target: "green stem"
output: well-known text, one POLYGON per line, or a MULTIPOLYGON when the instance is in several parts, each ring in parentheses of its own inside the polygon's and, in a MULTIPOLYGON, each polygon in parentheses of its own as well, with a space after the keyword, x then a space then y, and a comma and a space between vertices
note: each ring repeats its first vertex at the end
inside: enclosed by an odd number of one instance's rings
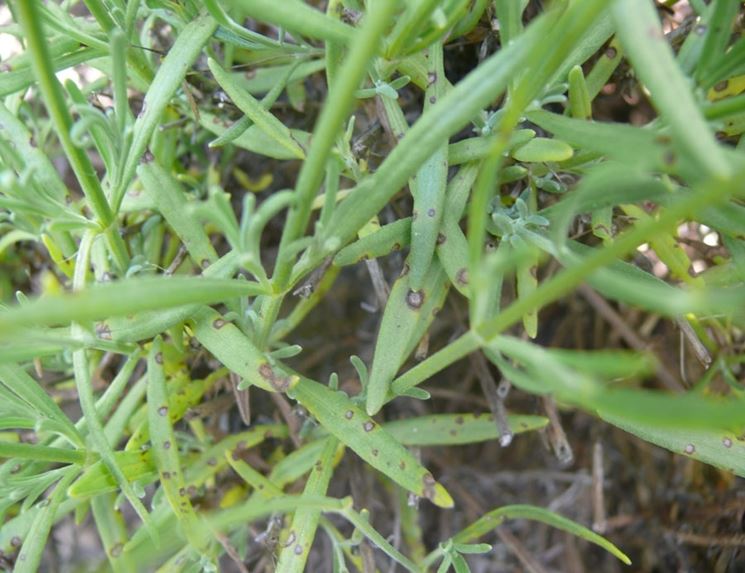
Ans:
POLYGON ((329 94, 316 125, 306 159, 299 174, 295 194, 295 202, 289 214, 281 240, 274 275, 276 287, 281 290, 286 288, 294 260, 291 258, 282 256, 284 250, 304 233, 310 216, 313 201, 323 179, 325 169, 330 152, 355 102, 355 93, 368 70, 370 62, 378 50, 382 38, 392 18, 398 3, 396 0, 380 0, 375 3, 367 14, 362 28, 356 33, 348 55, 330 89, 329 94))
POLYGON ((16 5, 18 16, 26 35, 27 42, 39 88, 56 131, 66 155, 94 214, 105 233, 111 253, 120 271, 127 269, 129 259, 124 242, 119 235, 113 213, 108 203, 93 166, 85 151, 76 146, 71 138, 72 119, 67 106, 62 89, 57 80, 43 30, 38 3, 34 1, 18 1, 16 5))
MULTIPOLYGON (((155 535, 151 528, 147 510, 137 496, 132 486, 115 460, 113 449, 106 437, 104 429, 96 409, 96 402, 92 386, 89 362, 85 348, 73 352, 73 364, 74 378, 80 405, 83 416, 87 422, 89 432, 88 436, 100 455, 104 463, 114 477, 125 495, 146 526, 155 535)), ((95 236, 94 231, 86 231, 81 241, 74 272, 73 281, 73 290, 81 290, 85 286, 89 263, 92 243, 95 236)), ((74 334, 79 334, 83 328, 77 323, 73 323, 70 330, 74 334)))

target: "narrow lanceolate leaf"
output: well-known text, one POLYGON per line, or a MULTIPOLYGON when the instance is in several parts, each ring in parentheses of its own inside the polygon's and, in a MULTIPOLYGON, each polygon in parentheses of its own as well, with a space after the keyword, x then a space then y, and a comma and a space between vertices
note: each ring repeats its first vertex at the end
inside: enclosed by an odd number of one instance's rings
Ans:
POLYGON ((613 4, 613 14, 618 36, 638 76, 650 92, 651 100, 671 129, 676 139, 690 151, 689 155, 711 176, 726 177, 731 173, 731 169, 696 104, 689 81, 679 67, 672 50, 662 31, 654 5, 646 0, 615 0, 613 4))
POLYGON ((586 540, 603 548, 627 565, 631 564, 630 559, 624 553, 608 540, 585 527, 560 515, 543 508, 529 505, 512 505, 499 508, 488 513, 454 536, 453 541, 459 543, 467 543, 475 540, 484 535, 503 523, 506 519, 528 519, 541 522, 586 540))
POLYGON ((234 325, 223 319, 222 315, 209 308, 205 307, 193 316, 193 330, 198 341, 228 368, 243 378, 245 384, 255 385, 267 391, 278 392, 287 392, 297 381, 297 376, 290 375, 263 353, 234 325))
MULTIPOLYGON (((182 419, 188 410, 199 403, 204 395, 217 381, 225 376, 227 370, 223 368, 212 373, 204 379, 193 380, 187 375, 178 376, 171 379, 168 385, 168 418, 172 425, 182 419)), ((136 451, 146 446, 150 438, 150 431, 144 406, 143 409, 135 413, 130 419, 130 428, 136 428, 126 445, 125 450, 131 450, 136 451)))
POLYGON ((186 492, 185 482, 179 458, 178 447, 169 417, 169 403, 163 366, 162 339, 158 336, 153 342, 147 361, 148 369, 147 401, 149 430, 154 460, 167 501, 182 527, 185 536, 193 548, 200 552, 204 551, 209 540, 201 529, 199 519, 186 492))
POLYGON ((0 458, 9 458, 30 459, 69 464, 83 464, 86 460, 86 452, 79 450, 74 450, 23 443, 15 443, 0 441, 0 458))
POLYGON ((606 421, 642 439, 679 455, 683 455, 720 468, 745 478, 745 444, 742 437, 742 431, 735 432, 714 428, 673 428, 657 425, 651 421, 627 420, 621 411, 612 412, 600 409, 597 414, 606 421))
MULTIPOLYGON (((383 428, 404 445, 413 446, 461 445, 499 439, 500 435, 499 431, 495 424, 493 415, 481 414, 437 414, 395 421, 384 424, 383 428)), ((543 428, 549 421, 545 418, 540 416, 520 415, 509 415, 507 418, 511 432, 515 434, 543 428)))
POLYGON ((299 159, 305 159, 305 153, 302 147, 294 138, 289 128, 263 107, 260 102, 244 89, 240 85, 231 74, 227 72, 213 59, 209 59, 208 64, 216 80, 231 98, 238 108, 252 120, 256 126, 299 159))
POLYGON ((120 510, 115 507, 115 495, 110 493, 94 497, 91 501, 91 507, 97 530, 110 565, 114 573, 126 573, 133 569, 127 555, 123 553, 122 548, 128 537, 127 525, 120 510))
POLYGON ((188 70, 201 52, 202 48, 217 28, 217 24, 209 14, 200 15, 182 30, 158 71, 144 98, 142 110, 134 125, 132 142, 125 159, 122 172, 114 190, 114 207, 118 208, 136 169, 145 151, 155 129, 161 120, 163 112, 176 91, 182 84, 188 70))
POLYGON ((183 277, 155 278, 124 279, 113 283, 101 284, 71 293, 40 298, 28 304, 0 313, 0 338, 5 338, 13 335, 14 329, 31 326, 45 326, 67 324, 72 321, 83 322, 151 310, 171 308, 195 303, 210 304, 242 296, 253 296, 264 293, 265 289, 256 283, 246 281, 183 277))
POLYGON ((68 486, 77 475, 78 469, 70 468, 59 481, 56 485, 49 498, 39 503, 40 509, 36 515, 19 553, 14 571, 21 573, 34 573, 38 570, 51 528, 55 521, 56 515, 61 503, 65 500, 68 486))
POLYGON ((150 196, 161 213, 183 242, 194 262, 198 267, 203 268, 212 263, 218 258, 208 236, 199 222, 187 213, 185 208, 187 200, 182 188, 169 172, 156 162, 152 161, 141 165, 137 171, 145 190, 150 196))
POLYGON ((299 0, 284 0, 279 3, 272 0, 231 0, 230 4, 237 5, 245 15, 264 22, 268 22, 307 37, 346 44, 353 38, 355 31, 352 27, 326 15, 299 0))
POLYGON ((573 154, 573 150, 571 146, 561 140, 537 137, 520 146, 512 150, 511 155, 519 161, 526 162, 555 162, 564 161, 570 159, 573 154))
POLYGON ((66 188, 49 157, 40 149, 33 145, 31 133, 20 119, 13 115, 4 104, 0 101, 0 132, 3 138, 7 139, 18 153, 22 155, 25 165, 33 171, 34 177, 40 184, 43 191, 58 201, 64 201, 68 193, 66 188))
POLYGON ((460 226, 460 221, 463 215, 470 192, 478 174, 479 168, 478 161, 463 165, 448 185, 446 196, 445 208, 437 243, 437 256, 451 283, 463 296, 469 296, 468 283, 468 242, 460 226))
MULTIPOLYGON (((516 270, 516 282, 518 297, 528 297, 536 288, 538 283, 536 274, 537 270, 538 258, 537 254, 527 252, 521 259, 516 270)), ((522 318, 525 331, 530 338, 534 338, 537 336, 538 324, 538 310, 534 309, 525 313, 522 318)))
MULTIPOLYGON (((414 211, 411 224, 410 279, 412 289, 417 290, 421 287, 433 257, 444 209, 448 170, 448 143, 446 138, 418 171, 413 189, 414 199, 414 211)), ((431 109, 445 93, 446 78, 444 73, 442 44, 438 42, 429 48, 429 57, 428 84, 425 94, 424 111, 431 109)))
POLYGON ((377 230, 361 238, 342 249, 334 258, 334 266, 347 266, 365 260, 369 260, 384 256, 407 247, 410 242, 411 218, 406 217, 381 227, 377 230))
MULTIPOLYGON (((297 158, 294 149, 289 149, 267 134, 256 125, 252 125, 230 142, 234 145, 263 156, 284 160, 297 158)), ((229 122, 203 110, 200 114, 199 122, 202 127, 220 137, 225 136, 231 126, 229 122)), ((311 136, 308 132, 297 129, 291 129, 292 139, 305 148, 308 144, 311 136)))
POLYGON ((434 260, 420 288, 416 291, 412 288, 407 263, 404 268, 404 273, 394 284, 387 302, 376 343, 369 383, 367 387, 367 397, 366 410, 371 415, 377 413, 386 401, 390 383, 399 369, 425 333, 443 302, 449 286, 446 275, 438 261, 434 260))
POLYGON ((569 108, 571 116, 577 119, 587 119, 591 117, 592 112, 591 105, 591 101, 583 72, 581 66, 575 66, 569 73, 568 77, 569 83, 569 108))
POLYGON ((72 443, 83 446, 83 440, 79 433, 70 420, 61 409, 29 374, 18 365, 10 363, 0 364, 0 385, 5 387, 31 408, 39 413, 40 417, 53 421, 56 425, 72 443))
POLYGON ((440 507, 452 507, 453 501, 449 494, 405 447, 380 426, 342 392, 334 391, 316 382, 303 378, 293 389, 291 393, 318 421, 325 429, 348 447, 369 464, 412 493, 428 499, 440 507))
MULTIPOLYGON (((321 515, 319 510, 307 507, 298 509, 293 516, 287 535, 281 542, 282 548, 280 552, 276 570, 279 573, 302 573, 305 568, 311 546, 315 537, 321 515)), ((338 440, 333 437, 326 438, 326 443, 320 458, 311 471, 303 492, 303 496, 323 496, 327 494, 328 487, 333 471, 333 461, 339 446, 338 440)))

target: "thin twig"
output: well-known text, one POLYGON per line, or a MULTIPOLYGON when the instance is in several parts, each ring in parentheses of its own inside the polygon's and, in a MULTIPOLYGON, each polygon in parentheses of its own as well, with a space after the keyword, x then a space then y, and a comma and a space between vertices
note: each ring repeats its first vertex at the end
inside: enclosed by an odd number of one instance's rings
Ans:
POLYGON ((592 489, 593 495, 593 523, 592 527, 594 531, 601 534, 605 533, 607 526, 603 485, 604 481, 603 447, 601 442, 597 441, 593 447, 593 468, 592 473, 593 485, 592 489))
POLYGON ((484 356, 481 352, 475 352, 469 356, 484 394, 494 417, 500 436, 500 446, 505 447, 512 443, 513 434, 508 423, 506 409, 503 401, 499 395, 499 390, 497 384, 488 367, 488 364, 484 356))
POLYGON ((549 442, 557 458, 562 466, 567 466, 571 464, 574 458, 573 452, 562 426, 554 398, 545 395, 542 399, 543 406, 549 420, 549 424, 546 431, 549 442))
POLYGON ((522 564, 527 572, 534 573, 547 573, 546 570, 518 539, 505 527, 498 527, 496 531, 500 539, 522 564))

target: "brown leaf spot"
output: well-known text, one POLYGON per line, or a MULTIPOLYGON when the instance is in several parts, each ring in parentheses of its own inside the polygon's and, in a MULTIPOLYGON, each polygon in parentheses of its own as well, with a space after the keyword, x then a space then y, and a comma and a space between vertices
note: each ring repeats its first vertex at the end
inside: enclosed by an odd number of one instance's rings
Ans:
POLYGON ((365 432, 369 432, 373 430, 375 426, 374 422, 370 420, 369 420, 365 422, 364 421, 363 428, 365 432))
POLYGON ((168 412, 168 410, 167 406, 161 406, 158 410, 158 414, 161 416, 165 416, 168 412))
POLYGON ((424 301, 424 293, 421 291, 409 290, 406 296, 406 302, 407 306, 413 310, 419 309, 422 305, 424 301))
POLYGON ((213 321, 213 327, 216 329, 221 329, 228 322, 221 318, 218 318, 213 321))
POLYGON ((290 378, 279 375, 274 370, 268 363, 264 363, 259 368, 259 374, 276 390, 280 392, 285 392, 288 388, 290 384, 290 378))
POLYGON ((687 444, 684 450, 685 453, 689 455, 691 455, 695 453, 695 447, 694 445, 689 443, 690 444, 687 444))
POLYGON ((171 445, 171 442, 167 440, 163 444, 163 449, 167 450, 170 449, 171 445))
POLYGON ((161 352, 158 352, 155 356, 155 362, 158 364, 163 364, 163 356, 161 352))
POLYGON ((723 445, 727 448, 731 448, 733 442, 732 441, 729 437, 725 437, 723 440, 723 445))
POLYGON ((105 323, 98 323, 95 328, 95 331, 98 338, 104 340, 112 340, 112 336, 110 327, 105 323))
POLYGON ((348 420, 353 418, 354 414, 355 413, 351 410, 349 410, 345 412, 345 418, 348 419, 348 420))
POLYGON ((435 487, 436 481, 430 473, 425 473, 422 478, 423 489, 423 493, 422 497, 424 497, 430 500, 434 499, 435 495, 435 487))

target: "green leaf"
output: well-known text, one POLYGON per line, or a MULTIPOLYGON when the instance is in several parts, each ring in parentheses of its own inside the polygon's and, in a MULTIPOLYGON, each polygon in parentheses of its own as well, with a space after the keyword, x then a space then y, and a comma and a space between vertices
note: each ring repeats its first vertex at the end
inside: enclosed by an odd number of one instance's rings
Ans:
POLYGON ((378 412, 382 406, 389 391, 390 382, 424 335, 434 319, 434 315, 441 307, 446 296, 449 285, 446 275, 439 262, 435 260, 430 266, 421 286, 417 291, 413 289, 407 263, 404 268, 404 274, 394 283, 385 308, 375 347, 369 383, 367 389, 367 412, 372 415, 378 412))
POLYGON ((526 162, 558 162, 570 159, 573 155, 573 150, 571 146, 560 140, 537 137, 514 149, 511 153, 513 157, 519 161, 526 162))
MULTIPOLYGON (((307 508, 301 508, 296 511, 289 526, 287 536, 281 540, 282 548, 279 554, 276 570, 283 573, 301 573, 305 571, 305 567, 321 516, 321 512, 315 509, 307 508)), ((326 495, 329 483, 333 473, 333 459, 339 447, 339 441, 331 437, 326 439, 321 457, 313 467, 305 485, 303 496, 317 496, 326 495)))
POLYGON ((242 111, 266 134, 287 150, 297 159, 305 159, 305 152, 301 145, 294 138, 291 131, 273 115, 262 107, 260 102, 253 97, 236 82, 231 74, 227 72, 213 59, 209 59, 208 64, 216 80, 231 98, 236 105, 242 111))
POLYGON ((61 409, 29 374, 15 363, 0 364, 0 388, 5 387, 20 400, 37 412, 42 418, 54 421, 68 439, 79 446, 83 446, 83 441, 78 431, 61 409))
POLYGON ((711 428, 674 428, 657 424, 651 416, 648 420, 628 419, 620 408, 613 411, 601 409, 597 413, 602 419, 646 441, 666 449, 676 454, 685 456, 715 466, 745 478, 745 444, 741 433, 711 428))
POLYGON ((724 177, 731 175, 731 169, 701 113, 692 94, 690 83, 678 66, 671 48, 662 31, 655 8, 646 0, 614 0, 613 5, 613 14, 619 39, 637 75, 649 91, 652 102, 671 129, 674 139, 688 151, 688 157, 711 176, 724 177))
POLYGON ((585 527, 560 515, 540 507, 525 505, 511 505, 499 508, 486 514, 457 534, 453 539, 456 543, 466 543, 477 539, 503 523, 506 519, 528 519, 541 522, 586 540, 599 546, 607 551, 624 563, 630 565, 631 561, 624 553, 608 540, 585 527))
POLYGON ((74 321, 83 322, 151 310, 171 308, 196 303, 210 304, 245 295, 254 296, 266 291, 256 283, 240 280, 176 277, 128 279, 100 284, 76 292, 42 297, 26 305, 12 308, 0 314, 0 338, 6 338, 13 335, 14 329, 22 327, 64 324, 74 321))
POLYGON ((186 207, 186 197, 179 183, 173 178, 171 174, 155 161, 151 161, 140 165, 137 170, 139 176, 145 189, 163 216, 182 240, 197 267, 204 268, 215 261, 218 257, 206 233, 200 223, 188 214, 186 207))
POLYGON ((332 18, 298 0, 285 0, 281 3, 277 3, 272 0, 231 0, 230 3, 238 6, 245 15, 264 22, 268 22, 303 36, 346 44, 354 37, 355 29, 337 20, 332 18))
POLYGON ((61 504, 67 495, 67 487, 77 474, 77 469, 71 467, 57 483, 49 497, 38 504, 39 509, 34 518, 17 559, 14 571, 21 573, 33 573, 38 570, 51 528, 61 504))
POLYGON ((4 441, 0 441, 0 458, 12 458, 29 459, 70 464, 83 464, 86 460, 86 452, 78 450, 74 450, 42 446, 33 444, 17 443, 12 443, 4 441))
POLYGON ((411 217, 404 217, 390 224, 381 226, 378 230, 364 236, 340 250, 334 258, 334 266, 347 266, 365 260, 369 260, 384 256, 407 247, 410 243, 411 217))
MULTIPOLYGON (((500 433, 492 415, 482 414, 436 414, 388 422, 382 427, 402 444, 408 446, 422 446, 461 445, 499 439, 500 433)), ((510 415, 506 418, 513 434, 531 431, 542 428, 547 424, 548 420, 540 416, 510 415)))
POLYGON ((401 443, 396 440, 342 392, 335 392, 316 382, 303 378, 292 390, 291 394, 314 416, 323 427, 373 467, 403 487, 421 497, 428 499, 440 507, 452 507, 453 501, 449 494, 401 443))
POLYGON ((176 41, 163 61, 145 96, 141 113, 136 120, 133 129, 132 141, 123 164, 120 176, 114 187, 113 202, 118 209, 136 169, 145 151, 152 135, 161 120, 163 113, 176 90, 181 86, 188 71, 201 52, 204 45, 217 29, 217 24, 210 15, 204 14, 188 23, 178 35, 176 41))
MULTIPOLYGON (((448 152, 447 139, 424 163, 418 171, 412 190, 414 201, 411 229, 411 245, 408 263, 410 267, 409 283, 412 289, 418 291, 424 284, 425 276, 429 270, 436 247, 440 226, 443 216, 448 174, 448 152)), ((443 48, 441 43, 437 43, 428 49, 428 78, 432 78, 425 91, 424 111, 430 110, 445 93, 445 76, 443 60, 443 48)))
POLYGON ((170 422, 169 411, 170 406, 163 367, 162 340, 158 336, 153 342, 147 359, 148 369, 147 401, 148 423, 154 463, 158 471, 161 485, 171 509, 176 516, 192 548, 200 553, 205 551, 209 540, 202 529, 199 519, 186 493, 185 482, 179 458, 179 448, 170 422))
MULTIPOLYGON (((295 152, 282 145, 275 139, 268 135, 255 124, 231 141, 233 145, 263 156, 283 160, 297 159, 295 152)), ((199 120, 201 126, 216 135, 223 136, 232 124, 206 111, 201 111, 199 120)), ((292 139, 304 148, 308 146, 311 137, 308 132, 292 128, 291 133, 292 139)))

